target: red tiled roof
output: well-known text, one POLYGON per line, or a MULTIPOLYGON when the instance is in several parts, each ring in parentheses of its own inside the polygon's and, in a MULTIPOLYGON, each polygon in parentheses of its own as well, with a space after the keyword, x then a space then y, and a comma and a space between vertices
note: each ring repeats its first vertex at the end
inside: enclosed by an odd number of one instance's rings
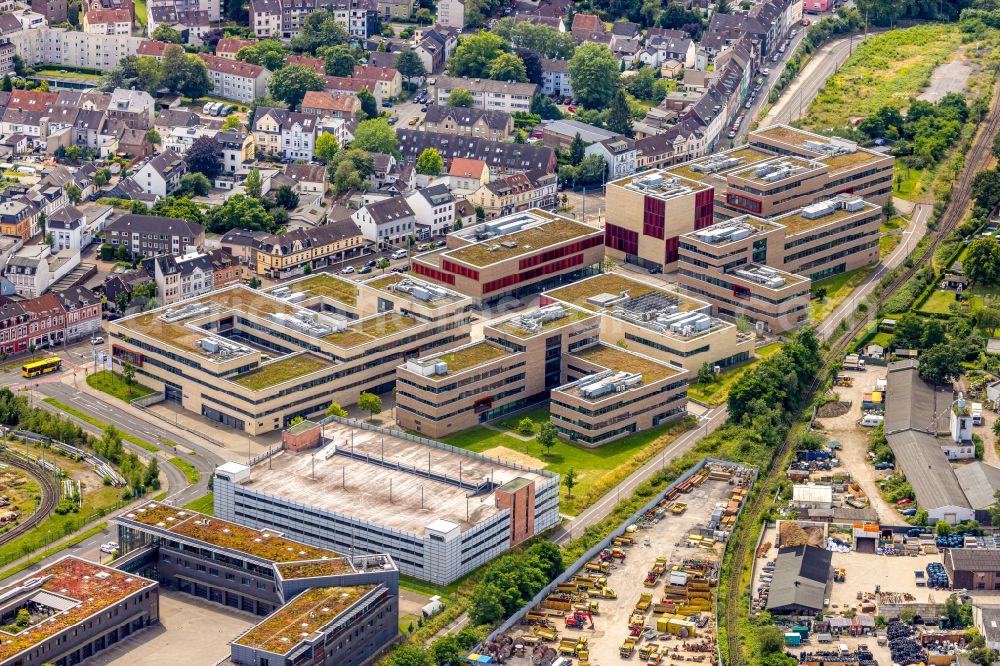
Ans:
POLYGON ((205 61, 206 65, 209 70, 242 77, 247 78, 257 78, 264 71, 263 67, 203 53, 197 54, 205 61))
POLYGON ((137 55, 141 56, 162 57, 165 49, 168 45, 168 43, 155 40, 143 40, 140 44, 137 50, 137 55))
POLYGON ((324 86, 326 90, 359 92, 366 87, 370 92, 373 88, 371 81, 347 77, 338 77, 326 76, 324 86))
POLYGON ((61 301, 52 293, 46 293, 34 298, 26 300, 20 302, 21 306, 29 313, 36 316, 51 316, 61 314, 64 312, 61 301))
POLYGON ((218 41, 216 49, 216 54, 227 53, 231 53, 235 56, 241 48, 252 46, 256 44, 256 40, 243 40, 236 38, 224 38, 218 41))
POLYGON ((472 178, 481 178, 483 170, 487 167, 485 162, 481 160, 456 157, 452 159, 449 171, 449 176, 472 178))
POLYGON ((33 111, 50 110, 56 102, 58 97, 58 93, 41 92, 33 90, 14 89, 11 94, 6 108, 13 108, 21 110, 33 111))
POLYGON ((130 10, 126 9, 105 9, 92 9, 86 12, 85 19, 88 25, 116 23, 132 23, 132 14, 130 10))
POLYGON ((574 16, 571 31, 574 32, 580 31, 593 32, 604 32, 604 26, 598 16, 579 13, 574 16))
POLYGON ((367 79, 381 81, 392 81, 397 76, 398 72, 396 69, 387 67, 379 67, 363 65, 356 65, 352 76, 357 79, 367 79))
POLYGON ((302 65, 315 71, 321 75, 325 75, 325 62, 321 59, 291 54, 286 56, 285 65, 297 64, 302 65))
POLYGON ((315 109, 331 111, 335 111, 354 112, 359 103, 356 97, 349 95, 336 95, 323 91, 307 91, 300 106, 303 110, 308 109, 315 109))

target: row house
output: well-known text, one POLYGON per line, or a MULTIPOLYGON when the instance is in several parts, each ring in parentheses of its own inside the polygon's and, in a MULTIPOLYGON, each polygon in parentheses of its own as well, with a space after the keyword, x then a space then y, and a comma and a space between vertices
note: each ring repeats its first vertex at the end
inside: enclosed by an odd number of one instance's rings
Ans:
POLYGON ((39 233, 39 209, 24 197, 19 197, 0 202, 0 234, 19 237, 26 243, 39 233))
POLYGON ((352 217, 359 228, 366 241, 374 243, 379 247, 385 247, 402 242, 411 236, 415 235, 416 218, 413 210, 404 196, 394 196, 367 204, 354 213, 352 217))
POLYGON ((16 293, 23 298, 31 298, 39 296, 77 267, 80 262, 80 252, 76 250, 60 250, 56 252, 47 244, 36 244, 34 245, 25 245, 7 260, 4 269, 4 278, 12 284, 16 293))
POLYGON ((45 348, 88 337, 101 329, 102 306, 100 297, 84 287, 76 286, 63 291, 17 302, 6 303, 0 306, 0 350, 8 354, 27 352, 32 346, 36 349, 45 348))
POLYGON ((489 111, 481 109, 433 105, 428 107, 422 125, 425 131, 480 137, 500 141, 505 139, 513 133, 514 125, 512 114, 502 111, 489 111))
POLYGON ((214 96, 250 105, 255 98, 266 96, 268 92, 268 84, 272 75, 270 71, 259 66, 202 53, 198 54, 206 64, 213 85, 212 92, 214 96))
POLYGON ((558 179, 556 174, 537 169, 523 173, 510 175, 491 181, 477 189, 469 199, 474 206, 482 208, 488 220, 535 208, 548 208, 556 205, 558 179))
POLYGON ((181 219, 147 215, 126 214, 109 223, 105 228, 107 242, 114 246, 125 246, 132 255, 145 256, 155 256, 164 254, 179 255, 204 247, 205 231, 202 225, 181 219))
POLYGON ((272 155, 280 155, 286 159, 312 160, 315 144, 317 119, 315 115, 268 107, 258 107, 252 122, 251 127, 257 150, 262 153, 272 155))
POLYGON ((152 264, 152 271, 157 287, 157 298, 162 305, 169 305, 185 299, 202 295, 221 288, 240 283, 243 278, 243 268, 227 248, 220 248, 207 253, 192 253, 180 256, 162 255, 153 258, 144 263, 152 264))
POLYGON ((351 218, 345 218, 314 228, 298 228, 279 235, 253 236, 250 240, 250 269, 257 275, 272 279, 282 279, 324 268, 332 263, 360 255, 364 245, 364 239, 359 228, 351 218))
POLYGON ((480 137, 459 136, 437 132, 405 129, 396 130, 400 151, 404 159, 415 163, 421 153, 428 148, 436 148, 445 160, 457 157, 471 159, 483 159, 493 172, 499 174, 514 173, 541 169, 552 174, 556 169, 556 159, 554 150, 547 146, 494 141, 480 137))

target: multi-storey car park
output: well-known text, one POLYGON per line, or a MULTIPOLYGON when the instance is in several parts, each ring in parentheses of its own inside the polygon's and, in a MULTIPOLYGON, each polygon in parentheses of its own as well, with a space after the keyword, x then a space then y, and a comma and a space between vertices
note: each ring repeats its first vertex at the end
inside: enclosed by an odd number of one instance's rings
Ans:
POLYGON ((78 664, 100 653, 133 634, 159 621, 159 588, 155 581, 71 556, 67 556, 0 590, 0 663, 4 666, 40 666, 44 664, 78 664), (21 611, 27 611, 26 625, 21 611))
MULTIPOLYGON (((690 375, 682 365, 612 346, 601 341, 601 315, 566 303, 553 302, 484 327, 485 340, 440 353, 408 361, 397 369, 397 420, 403 427, 435 437, 443 437, 549 398, 552 421, 564 438, 592 448, 684 415, 690 375)), ((686 300, 670 292, 658 293, 645 299, 648 304, 659 297, 663 311, 679 315, 678 319, 700 322, 711 319, 695 311, 677 312, 677 303, 686 300)), ((630 300, 615 294, 624 304, 630 300)))
POLYGON ((819 279, 875 263, 879 260, 879 227, 882 215, 881 208, 853 195, 839 196, 766 220, 748 214, 681 236, 678 283, 685 291, 711 302, 717 314, 730 318, 744 316, 774 332, 783 332, 796 327, 807 319, 811 279, 819 279))
POLYGON ((437 584, 447 584, 487 562, 531 536, 559 523, 559 476, 543 470, 534 470, 418 437, 365 424, 342 423, 334 419, 323 425, 306 421, 285 434, 284 449, 250 467, 232 462, 217 469, 214 479, 214 513, 221 518, 261 530, 276 529, 305 544, 353 555, 388 553, 401 572, 437 584))
MULTIPOLYGON (((366 662, 398 633, 398 572, 390 556, 383 554, 350 557, 292 540, 273 530, 258 530, 185 509, 149 501, 117 518, 121 554, 115 565, 117 569, 157 580, 162 588, 180 591, 225 606, 266 617, 231 642, 231 655, 227 663, 248 666, 290 666, 307 663, 316 666, 351 666, 366 662)), ((242 473, 230 464, 219 467, 219 476, 242 473)))
POLYGON ((532 209, 479 224, 447 235, 447 249, 417 255, 412 261, 412 269, 418 275, 444 285, 471 298, 479 305, 491 305, 506 297, 518 298, 596 273, 604 256, 604 235, 601 230, 540 209, 532 209))
POLYGON ((191 411, 255 435, 282 428, 294 418, 322 413, 332 400, 344 405, 354 403, 362 391, 384 392, 393 388, 396 366, 405 359, 468 340, 471 322, 471 299, 416 278, 387 274, 359 284, 324 273, 299 279, 263 292, 238 285, 110 323, 109 344, 113 358, 133 364, 144 382, 191 411))
MULTIPOLYGON (((657 169, 607 183, 607 209, 614 212, 606 226, 606 242, 609 256, 650 269, 676 270, 678 266, 680 236, 724 220, 749 214, 768 220, 844 194, 850 194, 880 205, 891 195, 894 162, 891 156, 867 150, 850 141, 822 136, 783 125, 750 132, 746 146, 718 153, 664 169, 657 169)), ((833 245, 845 240, 841 235, 832 235, 824 241, 833 245)), ((819 271, 807 269, 809 276, 819 271)))

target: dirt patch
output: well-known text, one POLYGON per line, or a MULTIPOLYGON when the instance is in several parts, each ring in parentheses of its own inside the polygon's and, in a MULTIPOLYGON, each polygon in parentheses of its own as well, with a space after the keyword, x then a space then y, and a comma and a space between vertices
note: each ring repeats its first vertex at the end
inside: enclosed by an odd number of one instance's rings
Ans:
POLYGON ((809 545, 820 547, 824 545, 825 541, 823 530, 819 527, 811 526, 804 527, 791 521, 786 521, 781 523, 778 537, 779 547, 792 547, 802 545, 809 545))
POLYGON ((822 405, 817 410, 817 417, 824 418, 832 418, 842 416, 848 413, 850 409, 850 403, 840 401, 842 402, 833 402, 822 405))
POLYGON ((503 446, 498 446, 482 451, 483 455, 495 457, 506 462, 512 462, 524 466, 537 469, 546 467, 548 463, 524 453, 513 450, 503 446))

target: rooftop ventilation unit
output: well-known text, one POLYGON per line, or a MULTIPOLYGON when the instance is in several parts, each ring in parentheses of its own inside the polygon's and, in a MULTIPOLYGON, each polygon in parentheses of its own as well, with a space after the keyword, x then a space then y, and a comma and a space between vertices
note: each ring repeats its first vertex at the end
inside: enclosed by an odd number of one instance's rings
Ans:
POLYGON ((541 330, 545 323, 558 320, 566 316, 566 310, 560 305, 550 305, 532 312, 523 314, 516 315, 509 320, 510 324, 516 327, 529 332, 536 332, 541 330))
POLYGON ((412 359, 406 362, 407 369, 422 376, 427 377, 435 375, 445 375, 448 371, 448 367, 447 363, 439 358, 433 358, 429 359, 412 359))
POLYGON ((625 189, 646 193, 653 193, 661 197, 671 197, 689 193, 693 190, 677 178, 666 178, 660 173, 654 173, 649 175, 634 178, 629 184, 625 185, 625 189))
POLYGON ((731 221, 714 225, 695 232, 695 237, 702 242, 713 244, 719 244, 725 242, 732 242, 746 238, 753 234, 756 229, 748 223, 739 221, 731 221))
POLYGON ((581 396, 588 399, 594 399, 612 393, 625 391, 640 386, 642 382, 642 373, 616 372, 608 370, 579 380, 578 387, 581 396))
POLYGON ((290 288, 287 286, 282 286, 277 288, 270 292, 272 296, 280 299, 284 299, 292 293, 290 288))
POLYGON ((807 219, 812 220, 831 214, 837 210, 844 210, 850 212, 857 212, 863 210, 865 204, 862 198, 852 194, 842 194, 833 198, 807 206, 801 209, 801 216, 807 219))
POLYGON ((616 302, 628 297, 628 291, 624 291, 617 295, 606 293, 601 293, 587 298, 585 303, 598 307, 607 308, 616 302))
POLYGON ((213 355, 218 355, 224 359, 233 358, 247 354, 253 351, 249 348, 223 338, 213 336, 203 338, 196 341, 196 345, 200 347, 206 354, 213 355))
POLYGON ((736 269, 733 274, 765 286, 772 289, 776 289, 785 285, 787 280, 772 269, 764 267, 758 267, 749 269, 736 269))
POLYGON ((158 319, 167 323, 172 323, 211 312, 210 306, 200 303, 195 303, 176 309, 168 309, 163 314, 159 315, 158 319))
POLYGON ((737 166, 742 162, 741 158, 722 155, 716 155, 697 163, 691 165, 691 170, 698 173, 711 174, 737 166))
POLYGON ((301 310, 291 314, 283 313, 271 313, 270 318, 274 323, 315 338, 320 338, 335 332, 342 332, 347 329, 347 321, 320 316, 318 313, 307 310, 301 310))
POLYGON ((448 291, 440 287, 419 281, 407 277, 394 284, 389 285, 388 289, 392 291, 396 291, 407 294, 419 300, 429 302, 446 298, 452 295, 448 291))
POLYGON ((847 154, 856 152, 858 148, 857 144, 848 141, 837 139, 831 139, 827 142, 812 140, 806 140, 802 145, 807 149, 819 153, 824 156, 834 156, 842 154, 847 154))
POLYGON ((803 167, 789 162, 778 162, 759 166, 753 170, 756 178, 768 183, 773 183, 803 172, 807 169, 803 167))

